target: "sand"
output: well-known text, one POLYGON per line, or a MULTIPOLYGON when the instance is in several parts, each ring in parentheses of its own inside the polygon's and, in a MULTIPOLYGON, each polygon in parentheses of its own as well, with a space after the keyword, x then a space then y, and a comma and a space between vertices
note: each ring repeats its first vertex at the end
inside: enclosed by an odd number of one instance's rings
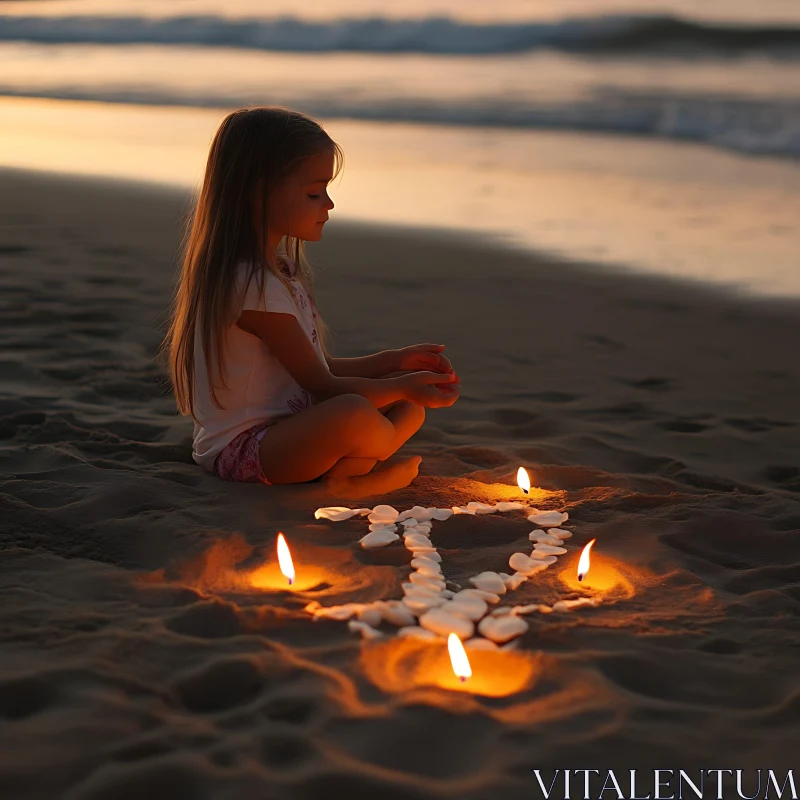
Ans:
MULTIPOLYGON (((0 389, 0 794, 4 798, 435 798, 541 797, 531 769, 731 768, 796 769, 800 730, 800 463, 800 325, 797 302, 748 301, 692 284, 624 275, 428 231, 335 224, 310 252, 320 267, 318 299, 342 356, 424 341, 442 341, 463 379, 463 396, 453 408, 431 412, 422 431, 401 452, 423 456, 418 478, 401 488, 402 469, 338 498, 319 484, 282 488, 222 483, 190 462, 190 423, 178 417, 154 356, 161 337, 188 196, 172 189, 9 171, 0 174, 0 284, 2 291, 0 389), (364 643, 341 622, 308 620, 303 606, 399 597, 410 557, 400 545, 367 552, 355 547, 367 523, 314 521, 319 505, 439 505, 520 499, 512 477, 522 463, 536 484, 529 503, 570 512, 568 554, 515 592, 511 603, 549 602, 589 593, 600 606, 529 618, 530 629, 507 654, 474 654, 475 682, 462 688, 452 680, 439 650, 396 640, 364 643), (284 531, 303 577, 296 592, 280 591, 272 568, 276 531, 284 531), (595 584, 579 589, 573 579, 579 548, 597 537, 595 584), (253 589, 249 576, 266 563, 267 589, 253 589)), ((519 512, 436 522, 432 533, 449 579, 459 582, 482 570, 507 570, 510 553, 526 549, 531 526, 519 512)))

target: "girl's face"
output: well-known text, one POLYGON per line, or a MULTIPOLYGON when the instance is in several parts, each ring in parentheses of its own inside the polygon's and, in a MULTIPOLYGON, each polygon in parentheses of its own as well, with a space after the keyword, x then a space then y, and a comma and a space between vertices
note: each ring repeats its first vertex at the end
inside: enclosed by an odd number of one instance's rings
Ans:
POLYGON ((324 225, 334 204, 327 192, 327 186, 332 179, 334 167, 334 152, 317 153, 304 159, 276 188, 267 199, 268 238, 277 244, 284 235, 307 241, 317 241, 321 238, 324 225))

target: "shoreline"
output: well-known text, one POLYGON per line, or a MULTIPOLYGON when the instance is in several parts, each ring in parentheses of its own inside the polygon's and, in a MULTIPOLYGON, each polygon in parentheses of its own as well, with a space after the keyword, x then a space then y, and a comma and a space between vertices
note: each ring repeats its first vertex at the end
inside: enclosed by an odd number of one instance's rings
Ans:
MULTIPOLYGON (((800 304, 800 295, 751 293, 736 283, 643 271, 632 265, 621 263, 609 263, 572 257, 566 254, 518 243, 493 231, 472 231, 441 225, 395 223, 348 217, 335 217, 326 227, 325 238, 329 238, 331 229, 334 237, 378 239, 386 237, 394 241, 411 238, 441 246, 464 250, 477 248, 486 253, 500 252, 512 258, 509 264, 526 274, 525 261, 536 266, 545 263, 559 266, 588 280, 630 281, 646 290, 707 294, 709 300, 762 308, 766 311, 793 313, 796 305, 800 304)), ((0 165, 0 182, 5 177, 14 183, 32 181, 66 186, 76 184, 94 190, 158 196, 166 202, 182 205, 186 215, 191 209, 193 190, 178 185, 110 175, 95 175, 0 165)), ((315 248, 325 251, 324 238, 321 244, 311 243, 307 245, 307 252, 313 264, 315 248)))
MULTIPOLYGON (((346 150, 346 168, 331 188, 335 203, 351 220, 464 230, 479 229, 506 243, 527 250, 557 253, 562 259, 625 265, 636 272, 699 278, 767 296, 800 295, 800 275, 797 270, 800 163, 741 156, 690 143, 570 132, 530 131, 322 119, 329 132, 346 150)), ((191 188, 201 180, 207 149, 224 110, 6 98, 0 98, 0 146, 7 166, 143 179, 191 188)))

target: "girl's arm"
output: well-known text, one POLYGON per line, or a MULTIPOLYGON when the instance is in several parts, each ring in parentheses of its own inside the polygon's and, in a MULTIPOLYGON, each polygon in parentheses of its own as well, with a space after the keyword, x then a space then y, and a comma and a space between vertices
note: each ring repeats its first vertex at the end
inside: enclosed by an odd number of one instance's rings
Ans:
POLYGON ((396 351, 383 351, 371 355, 353 358, 336 358, 330 357, 326 359, 330 372, 336 377, 350 377, 379 378, 400 370, 394 366, 399 362, 396 351))
POLYGON ((454 371, 449 361, 442 353, 445 345, 429 344, 420 344, 395 350, 389 350, 358 358, 326 358, 331 374, 342 377, 354 377, 381 378, 397 372, 410 371, 430 371, 449 374, 454 371))
POLYGON ((248 310, 242 312, 237 324, 242 329, 260 338, 296 381, 320 400, 343 394, 358 394, 367 398, 377 409, 399 400, 407 400, 430 408, 453 405, 458 396, 457 377, 454 372, 444 374, 422 371, 390 378, 372 378, 334 375, 312 344, 295 317, 290 314, 248 310))

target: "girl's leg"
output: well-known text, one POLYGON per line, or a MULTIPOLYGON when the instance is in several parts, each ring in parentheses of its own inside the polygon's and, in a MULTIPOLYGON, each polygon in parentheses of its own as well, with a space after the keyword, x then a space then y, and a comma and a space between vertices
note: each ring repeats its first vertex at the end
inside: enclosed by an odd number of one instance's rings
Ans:
POLYGON ((325 473, 325 477, 332 479, 362 476, 370 472, 378 463, 377 459, 373 459, 352 457, 343 457, 336 462, 332 468, 325 473))
MULTIPOLYGON (((425 413, 423 407, 401 400, 381 408, 379 412, 392 422, 395 428, 395 438, 391 446, 392 453, 396 452, 421 426, 424 421, 425 413)), ((376 465, 378 459, 372 459, 346 456, 339 459, 324 477, 333 479, 360 476, 369 473, 376 465)))
POLYGON ((392 422, 395 430, 395 436, 390 446, 392 455, 395 452, 419 430, 425 420, 425 409, 421 406, 405 401, 400 401, 380 411, 392 422))
POLYGON ((368 461, 384 460, 394 453, 420 426, 424 418, 424 409, 409 403, 394 405, 384 416, 363 397, 356 395, 341 395, 315 405, 268 428, 260 444, 261 465, 265 476, 272 484, 307 482, 325 474, 342 459, 360 459, 360 464, 344 464, 339 468, 343 473, 358 474, 350 471, 353 467, 363 469, 368 461))

